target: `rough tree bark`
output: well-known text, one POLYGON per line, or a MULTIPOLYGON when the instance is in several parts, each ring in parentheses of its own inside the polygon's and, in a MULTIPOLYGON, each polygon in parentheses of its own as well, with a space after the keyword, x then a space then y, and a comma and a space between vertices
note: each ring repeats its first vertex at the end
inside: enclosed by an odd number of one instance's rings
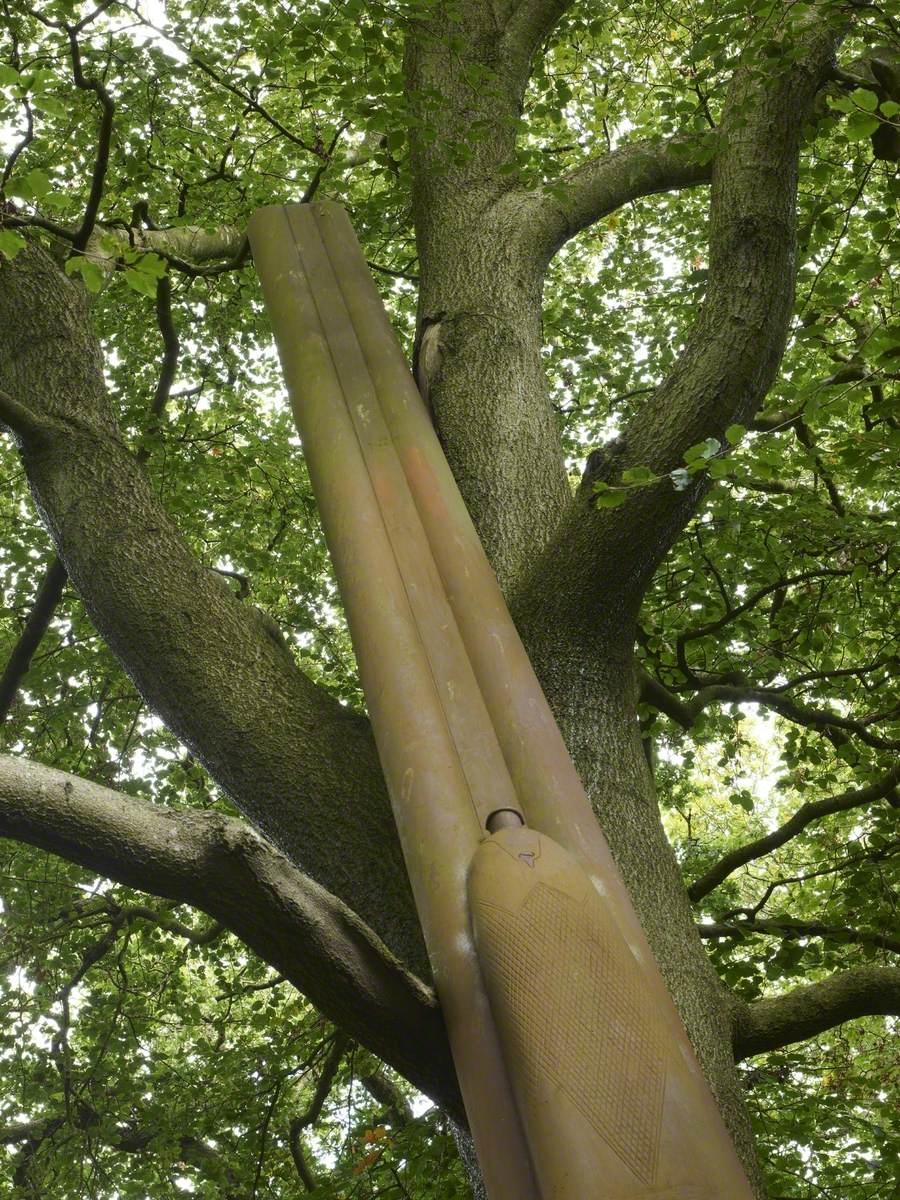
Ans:
MULTIPOLYGON (((412 127, 414 212, 420 260, 420 324, 439 323, 440 353, 429 384, 437 429, 686 1026, 748 1170, 762 1193, 733 1056, 791 1039, 791 1030, 822 1028, 808 1012, 867 1012, 862 978, 752 1014, 721 988, 695 931, 687 894, 663 831, 635 717, 638 692, 632 658, 636 616, 647 581, 702 497, 702 483, 676 494, 667 483, 639 490, 621 509, 598 511, 590 502, 593 479, 612 481, 630 464, 670 472, 690 445, 750 416, 761 402, 780 362, 792 305, 795 189, 801 128, 841 38, 841 19, 829 5, 780 34, 793 53, 756 72, 752 54, 733 80, 718 150, 711 165, 688 137, 669 144, 630 147, 585 165, 547 193, 523 188, 513 172, 516 129, 533 56, 565 11, 565 0, 458 1, 454 18, 441 13, 412 29, 404 64, 411 113, 436 125, 438 138, 425 144, 412 127), (593 456, 579 494, 571 495, 541 366, 541 296, 545 271, 555 251, 579 230, 636 196, 711 181, 710 289, 682 358, 627 431, 618 456, 593 456)), ((341 963, 379 943, 427 980, 421 945, 368 726, 313 685, 243 606, 190 554, 118 433, 83 292, 34 245, 0 271, 0 326, 9 332, 0 348, 0 419, 15 431, 35 500, 89 614, 149 703, 191 748, 247 816, 356 923, 345 954, 323 948, 290 975, 345 1023, 332 998, 341 963)), ((140 823, 95 854, 73 817, 68 841, 26 810, 21 779, 0 789, 0 833, 23 838, 136 884, 150 879, 140 823)), ((398 987, 398 1011, 415 1024, 414 1050, 379 1025, 353 1031, 453 1108, 455 1093, 439 1031, 429 1070, 409 1065, 430 1022, 428 992, 396 963, 393 974, 360 967, 359 989, 398 987)), ((242 927, 216 885, 206 902, 174 868, 164 894, 201 904, 274 960, 256 921, 242 927)), ((245 904, 270 886, 244 871, 245 904)), ((103 825, 100 805, 83 827, 103 825)), ((240 244, 230 230, 225 254, 240 244)))

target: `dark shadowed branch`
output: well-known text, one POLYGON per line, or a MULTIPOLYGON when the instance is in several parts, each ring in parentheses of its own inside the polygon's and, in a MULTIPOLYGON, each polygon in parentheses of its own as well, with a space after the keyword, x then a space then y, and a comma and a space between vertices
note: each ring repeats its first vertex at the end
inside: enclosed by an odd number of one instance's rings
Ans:
POLYGON ((753 703, 772 709, 791 722, 826 732, 845 731, 875 749, 888 750, 900 750, 900 740, 884 737, 872 732, 870 727, 877 718, 867 717, 856 719, 844 716, 832 710, 817 708, 799 703, 788 696, 779 688, 755 687, 751 685, 730 683, 716 683, 702 688, 687 702, 668 689, 646 671, 640 668, 639 677, 641 699, 665 714, 686 730, 690 729, 704 709, 715 703, 753 703))
POLYGON ((346 1036, 338 1031, 324 1062, 312 1097, 305 1111, 291 1120, 289 1130, 289 1147, 297 1172, 307 1191, 313 1191, 317 1185, 316 1177, 308 1162, 303 1142, 303 1132, 317 1121, 332 1089, 339 1068, 350 1043, 346 1036))
POLYGON ((897 786, 900 781, 900 765, 897 765, 868 787, 860 789, 849 789, 838 795, 804 803, 790 819, 769 834, 730 851, 688 888, 689 897, 695 902, 703 898, 742 865, 769 854, 795 837, 812 822, 831 814, 870 804, 887 797, 896 796, 897 786))
POLYGON ((702 923, 696 926, 699 935, 703 940, 724 939, 738 939, 751 935, 758 934, 786 939, 809 938, 820 938, 828 942, 867 945, 900 953, 900 938, 880 931, 862 930, 844 926, 833 926, 822 922, 798 920, 787 918, 770 918, 766 919, 743 919, 734 922, 702 923))
POLYGON ((413 1110, 406 1095, 394 1080, 389 1077, 385 1071, 378 1069, 360 1075, 360 1082, 374 1099, 383 1106, 394 1128, 400 1128, 410 1123, 413 1119, 413 1110))
POLYGON ((54 557, 39 586, 34 603, 21 634, 8 659, 0 680, 0 725, 4 722, 12 707, 21 682, 28 670, 33 656, 45 633, 62 596, 67 578, 66 570, 58 558, 54 557))
POLYGON ((171 278, 166 274, 158 281, 155 303, 157 322, 163 343, 163 358, 151 408, 152 419, 157 423, 167 404, 176 373, 180 348, 179 338, 173 321, 171 304, 172 296, 171 278))
POLYGON ((84 73, 81 48, 78 36, 85 28, 112 5, 113 0, 103 0, 98 6, 79 22, 73 25, 48 18, 37 11, 32 10, 32 15, 49 27, 61 30, 65 33, 68 41, 74 85, 80 90, 92 92, 100 103, 101 113, 90 191, 81 223, 73 239, 73 249, 79 253, 85 250, 93 232, 102 199, 109 162, 115 109, 115 104, 111 94, 101 79, 84 73))

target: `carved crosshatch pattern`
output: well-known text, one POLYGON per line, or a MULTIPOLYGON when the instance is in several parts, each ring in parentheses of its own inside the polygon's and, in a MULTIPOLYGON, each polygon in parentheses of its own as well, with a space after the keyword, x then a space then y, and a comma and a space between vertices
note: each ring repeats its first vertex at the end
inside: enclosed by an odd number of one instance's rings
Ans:
POLYGON ((582 905, 558 890, 539 884, 516 914, 489 903, 479 902, 479 936, 490 992, 506 1001, 533 1100, 540 1095, 542 1077, 562 1090, 641 1181, 651 1185, 655 1179, 665 1081, 664 1039, 627 947, 610 927, 601 907, 589 899, 582 905))

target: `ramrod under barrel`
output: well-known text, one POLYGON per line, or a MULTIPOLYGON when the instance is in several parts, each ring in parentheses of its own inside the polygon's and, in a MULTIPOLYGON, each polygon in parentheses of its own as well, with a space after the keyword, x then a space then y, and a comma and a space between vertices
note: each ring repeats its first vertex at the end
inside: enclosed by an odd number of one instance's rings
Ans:
POLYGON ((477 1151, 491 1200, 752 1200, 749 1185, 495 581, 343 208, 325 202, 262 209, 250 221, 250 240, 347 614, 363 685, 477 1151))

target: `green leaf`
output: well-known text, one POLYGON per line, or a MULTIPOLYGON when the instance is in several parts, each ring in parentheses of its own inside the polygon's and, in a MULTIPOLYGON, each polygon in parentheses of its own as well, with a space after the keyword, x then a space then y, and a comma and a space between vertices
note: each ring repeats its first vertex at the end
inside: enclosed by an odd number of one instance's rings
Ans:
POLYGON ((625 470, 622 474, 622 482, 625 484, 641 484, 651 482, 657 478, 654 472, 648 466, 636 466, 625 470))
POLYGON ((14 230, 0 228, 0 254, 7 259, 13 259, 26 245, 26 239, 20 234, 14 230))
POLYGON ((729 445, 734 446, 738 444, 744 437, 748 431, 743 425, 737 424, 732 424, 725 430, 725 438, 729 445))
POLYGON ((599 492, 596 496, 595 503, 598 508, 613 508, 621 506, 624 502, 626 498, 626 494, 624 490, 610 490, 599 492))
POLYGON ((105 280, 104 272, 98 264, 85 256, 73 255, 65 262, 65 271, 67 275, 80 275, 88 291, 92 293, 97 293, 102 290, 105 280))
POLYGON ((691 477, 689 472, 683 468, 678 468, 670 472, 670 478, 676 491, 685 491, 689 485, 691 477))
POLYGON ((49 178, 46 173, 38 169, 34 169, 25 176, 23 182, 26 183, 31 193, 35 199, 39 200, 49 192, 51 188, 51 183, 49 178))
POLYGON ((9 194, 31 201, 39 201, 50 191, 51 183, 46 173, 38 169, 34 169, 23 175, 11 180, 6 189, 9 194))
POLYGON ((128 267, 124 272, 125 281, 132 290, 155 299, 157 288, 157 280, 155 276, 140 270, 128 267))
POLYGON ((710 478, 717 480, 725 478, 731 474, 735 468, 733 464, 726 458, 714 458, 709 463, 709 472, 710 478))
POLYGON ((849 116, 846 126, 847 136, 852 140, 860 140, 870 137, 880 125, 878 117, 870 116, 863 112, 856 111, 849 116))
POLYGON ((690 447, 684 454, 684 461, 689 464, 700 462, 709 459, 719 452, 721 446, 717 439, 711 437, 690 447))
POLYGON ((0 64, 0 87, 8 86, 19 83, 20 77, 19 72, 12 67, 5 64, 0 64))
POLYGON ((35 97, 35 106, 41 111, 56 116, 63 117, 67 115, 68 109, 62 102, 55 97, 47 94, 42 94, 35 97))
POLYGON ((868 112, 874 113, 878 109, 879 100, 878 95, 873 91, 863 88, 857 88, 851 94, 851 98, 858 107, 868 112))

